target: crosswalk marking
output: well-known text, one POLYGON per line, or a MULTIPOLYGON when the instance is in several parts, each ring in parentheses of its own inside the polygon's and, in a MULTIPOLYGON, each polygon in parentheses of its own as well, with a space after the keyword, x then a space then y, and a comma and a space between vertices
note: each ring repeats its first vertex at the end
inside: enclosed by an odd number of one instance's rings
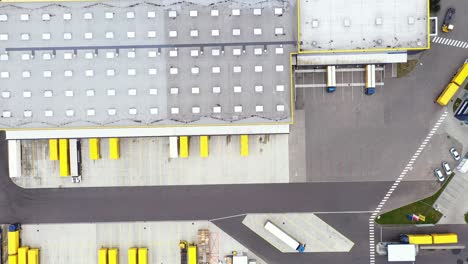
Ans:
POLYGON ((441 37, 436 37, 432 39, 432 42, 435 43, 443 45, 447 45, 460 48, 468 48, 468 42, 459 40, 452 39, 441 37))
MULTIPOLYGON (((381 201, 369 219, 369 248, 370 264, 375 264, 375 238, 374 223, 377 215, 381 213, 382 208, 390 197, 392 193, 405 176, 407 171, 412 169, 412 165, 416 160, 419 155, 425 148, 427 143, 432 136, 438 129, 448 115, 446 110, 439 118, 429 134, 426 138, 421 144, 404 169, 392 186, 388 191, 384 198, 381 201)), ((433 41, 434 42, 439 40, 436 37, 433 41)))

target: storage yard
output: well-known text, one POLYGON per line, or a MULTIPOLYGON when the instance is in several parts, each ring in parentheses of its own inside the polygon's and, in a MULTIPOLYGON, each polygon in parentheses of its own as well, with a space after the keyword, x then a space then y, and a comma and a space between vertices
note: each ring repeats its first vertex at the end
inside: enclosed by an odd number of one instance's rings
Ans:
POLYGON ((266 264, 262 260, 210 222, 202 221, 200 222, 146 222, 103 224, 50 224, 11 226, 13 232, 8 232, 8 252, 10 259, 9 264, 20 264, 27 263, 32 264, 41 263, 60 264, 67 263, 71 264, 94 263, 102 264, 133 263, 144 264, 148 263, 171 264, 179 263, 184 264, 217 264, 219 260, 234 264, 266 264), (250 262, 242 262, 247 259, 250 262))

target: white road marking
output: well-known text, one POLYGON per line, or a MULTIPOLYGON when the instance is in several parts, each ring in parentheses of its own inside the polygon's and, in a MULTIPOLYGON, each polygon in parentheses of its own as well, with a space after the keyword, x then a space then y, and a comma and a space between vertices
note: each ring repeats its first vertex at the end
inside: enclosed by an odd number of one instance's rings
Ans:
MULTIPOLYGON (((420 146, 406 166, 400 174, 379 204, 372 214, 369 220, 369 257, 370 264, 375 264, 375 246, 374 235, 375 237, 374 228, 374 224, 378 214, 380 214, 382 208, 390 197, 393 192, 406 175, 408 170, 412 170, 412 165, 417 159, 420 154, 424 149, 426 144, 437 130, 445 119, 448 114, 448 111, 445 111, 439 118, 439 119, 430 132, 424 141, 420 146)), ((434 41, 438 39, 436 38, 434 41)))

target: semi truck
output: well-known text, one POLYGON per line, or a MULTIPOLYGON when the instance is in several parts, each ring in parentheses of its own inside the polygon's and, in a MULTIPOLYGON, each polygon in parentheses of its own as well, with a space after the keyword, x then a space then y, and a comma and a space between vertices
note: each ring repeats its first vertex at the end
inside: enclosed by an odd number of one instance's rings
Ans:
POLYGON ((447 33, 453 30, 454 29, 454 25, 452 23, 454 19, 455 15, 455 9, 453 8, 448 8, 446 14, 444 18, 442 27, 442 31, 447 33))
POLYGON ((264 228, 291 248, 301 253, 304 252, 305 248, 306 245, 301 243, 282 230, 278 227, 268 220, 267 220, 264 226, 264 228))
POLYGON ((336 67, 334 66, 327 66, 327 92, 330 93, 334 92, 336 89, 336 67))
POLYGON ((376 69, 375 65, 366 65, 366 75, 365 86, 366 84, 365 90, 365 94, 368 95, 373 95, 375 92, 376 80, 375 73, 375 69, 376 69))
POLYGON ((187 241, 180 241, 179 245, 180 249, 181 262, 179 263, 183 264, 187 264, 187 251, 188 245, 187 241))
POLYGON ((400 237, 400 241, 404 244, 429 245, 434 244, 454 244, 458 243, 458 235, 454 233, 445 233, 443 234, 402 234, 400 237))
POLYGON ((459 69, 455 75, 446 87, 441 93, 437 99, 436 101, 439 105, 444 106, 446 106, 457 92, 460 87, 468 77, 468 58, 459 69))
POLYGON ((14 255, 18 254, 18 250, 20 243, 20 233, 19 233, 21 228, 20 224, 16 224, 18 223, 9 225, 8 232, 8 255, 14 255))

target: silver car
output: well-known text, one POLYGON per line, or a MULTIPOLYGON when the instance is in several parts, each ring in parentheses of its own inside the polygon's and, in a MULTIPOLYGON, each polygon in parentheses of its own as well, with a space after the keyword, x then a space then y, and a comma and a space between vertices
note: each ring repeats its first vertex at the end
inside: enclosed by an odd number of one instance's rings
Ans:
POLYGON ((438 168, 434 170, 434 174, 438 180, 439 182, 443 182, 445 179, 445 178, 442 172, 439 168, 438 168))
POLYGON ((450 167, 448 163, 444 161, 443 163, 442 161, 442 167, 444 170, 446 175, 449 176, 452 174, 451 168, 450 167))
POLYGON ((453 147, 450 149, 450 152, 452 156, 456 161, 460 160, 461 157, 460 156, 456 149, 453 147))

